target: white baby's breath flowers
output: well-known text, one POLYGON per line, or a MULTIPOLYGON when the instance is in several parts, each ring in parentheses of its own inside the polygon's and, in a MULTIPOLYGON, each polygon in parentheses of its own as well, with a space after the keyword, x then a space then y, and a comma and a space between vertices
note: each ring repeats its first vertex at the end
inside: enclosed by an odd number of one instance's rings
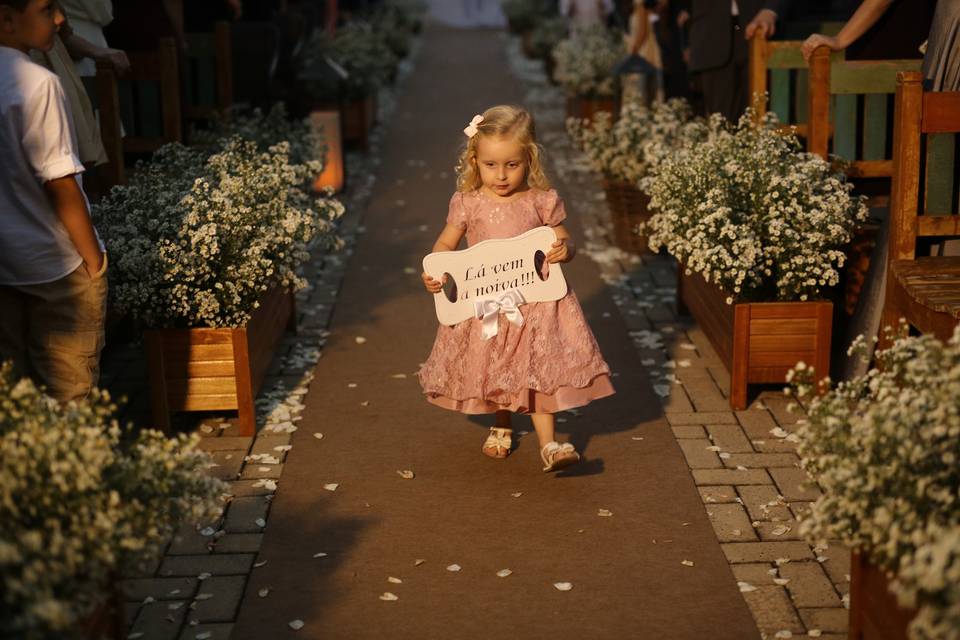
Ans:
POLYGON ((196 449, 197 436, 180 435, 170 439, 155 430, 142 431, 137 437, 123 433, 113 417, 107 392, 93 391, 89 399, 62 406, 38 390, 28 379, 15 380, 9 362, 0 367, 0 627, 5 637, 58 640, 77 637, 78 621, 109 596, 112 577, 149 563, 182 524, 208 521, 221 513, 220 496, 228 490, 226 484, 207 475, 210 456, 196 449))
POLYGON ((150 163, 142 164, 127 185, 117 187, 93 209, 94 219, 111 255, 110 293, 114 304, 149 327, 235 327, 246 323, 264 291, 273 286, 300 288, 306 283, 295 271, 309 256, 308 249, 339 247, 334 224, 344 209, 333 197, 313 198, 305 186, 323 169, 318 161, 290 165, 288 143, 282 142, 260 151, 256 142, 235 137, 221 142, 215 154, 170 143, 156 152, 150 163))
POLYGON ((575 28, 570 36, 557 44, 551 53, 556 63, 554 78, 570 95, 596 97, 613 97, 616 92, 616 79, 613 74, 613 67, 624 57, 622 37, 619 33, 601 26, 575 28))
MULTIPOLYGON (((820 396, 813 394, 815 381, 809 368, 793 370, 794 394, 807 405, 807 418, 796 431, 801 462, 823 491, 801 524, 800 532, 811 541, 839 539, 849 546, 861 548, 875 565, 894 574, 891 586, 902 605, 919 609, 909 631, 911 640, 960 639, 960 410, 960 326, 946 345, 930 336, 900 338, 890 349, 876 353, 876 368, 820 396)), ((862 336, 854 343, 853 352, 868 353, 862 336)))
POLYGON ((568 132, 576 146, 583 150, 596 170, 609 179, 631 183, 637 185, 662 159, 670 154, 679 145, 693 143, 705 128, 702 124, 691 121, 693 111, 684 99, 675 98, 665 102, 657 102, 648 107, 639 102, 631 102, 624 105, 615 122, 609 112, 599 112, 590 120, 568 117, 566 124, 568 132))
POLYGON ((691 271, 700 273, 707 281, 715 283, 732 298, 745 301, 804 300, 817 296, 823 287, 836 285, 845 256, 841 247, 851 239, 856 222, 868 216, 863 200, 850 195, 851 186, 823 160, 814 154, 800 152, 795 136, 776 133, 772 116, 762 125, 755 125, 750 109, 733 128, 717 113, 712 116, 698 135, 702 141, 680 146, 651 169, 651 175, 640 184, 651 197, 650 205, 656 212, 642 229, 654 251, 663 246, 691 271))

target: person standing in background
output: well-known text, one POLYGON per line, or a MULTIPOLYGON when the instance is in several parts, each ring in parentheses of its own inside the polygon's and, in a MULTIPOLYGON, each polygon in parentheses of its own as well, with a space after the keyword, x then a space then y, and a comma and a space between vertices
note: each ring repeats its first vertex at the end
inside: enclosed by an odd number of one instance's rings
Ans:
POLYGON ((559 7, 560 14, 567 19, 571 27, 586 27, 596 25, 605 25, 608 17, 614 10, 613 0, 560 0, 559 7))
POLYGON ((689 26, 689 50, 688 71, 698 75, 703 95, 705 115, 718 112, 734 122, 748 105, 748 40, 757 33, 770 37, 775 33, 777 19, 788 11, 791 0, 688 0, 678 3, 678 26, 689 26))

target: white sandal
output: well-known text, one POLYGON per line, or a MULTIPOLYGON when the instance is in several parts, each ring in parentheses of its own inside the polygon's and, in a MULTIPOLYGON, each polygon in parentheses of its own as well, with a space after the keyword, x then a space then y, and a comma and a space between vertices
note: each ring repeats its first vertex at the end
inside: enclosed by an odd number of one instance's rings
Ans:
POLYGON ((555 471, 572 465, 580 461, 580 455, 575 450, 574 446, 569 443, 560 444, 555 441, 551 441, 541 449, 540 454, 544 465, 543 472, 555 471))
POLYGON ((490 433, 482 446, 482 452, 489 457, 499 459, 506 458, 510 453, 512 445, 512 428, 506 428, 490 427, 490 433))

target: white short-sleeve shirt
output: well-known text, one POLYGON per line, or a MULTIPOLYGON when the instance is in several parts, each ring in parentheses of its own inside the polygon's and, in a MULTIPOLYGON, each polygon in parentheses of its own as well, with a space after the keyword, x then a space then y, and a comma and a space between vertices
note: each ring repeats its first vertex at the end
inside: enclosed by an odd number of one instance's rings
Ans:
POLYGON ((26 53, 0 45, 0 180, 0 285, 23 285, 50 282, 63 278, 79 267, 83 262, 42 186, 48 181, 72 175, 80 182, 80 174, 84 168, 78 157, 76 137, 71 116, 59 79, 47 69, 32 62, 26 53))

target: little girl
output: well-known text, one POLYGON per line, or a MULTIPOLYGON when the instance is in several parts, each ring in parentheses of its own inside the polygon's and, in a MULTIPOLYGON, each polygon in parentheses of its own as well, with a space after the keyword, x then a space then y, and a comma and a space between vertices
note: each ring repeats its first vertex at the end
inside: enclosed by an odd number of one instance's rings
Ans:
MULTIPOLYGON (((496 336, 484 340, 481 321, 474 317, 452 326, 439 325, 432 353, 417 374, 428 402, 468 414, 495 413, 495 423, 481 450, 492 458, 505 458, 512 448, 510 412, 530 413, 539 441, 545 471, 554 471, 581 460, 571 443, 559 444, 554 440, 554 414, 615 393, 606 364, 572 289, 561 300, 522 304, 523 323, 518 327, 499 314, 496 336)), ((552 226, 557 235, 541 272, 545 275, 548 263, 569 262, 577 253, 563 222, 566 217, 564 204, 544 174, 532 116, 520 107, 496 106, 475 117, 464 131, 468 137, 457 168, 457 190, 451 199, 446 224, 433 247, 434 252, 455 250, 465 234, 469 247, 483 240, 510 238, 544 225, 552 226)), ((422 277, 427 291, 436 295, 445 283, 423 272, 422 277)))

